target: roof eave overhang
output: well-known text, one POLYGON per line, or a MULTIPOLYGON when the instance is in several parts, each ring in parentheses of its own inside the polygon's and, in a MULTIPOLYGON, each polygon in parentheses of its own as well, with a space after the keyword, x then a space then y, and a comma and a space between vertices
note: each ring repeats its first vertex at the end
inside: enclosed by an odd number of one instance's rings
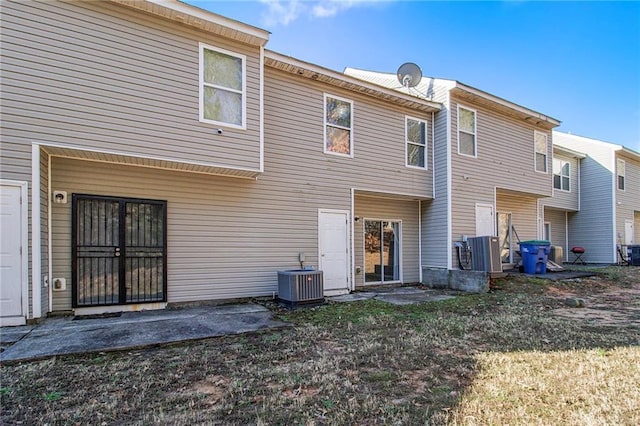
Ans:
POLYGON ((554 152, 556 152, 560 154, 574 158, 582 159, 586 158, 586 154, 581 153, 570 149, 565 147, 564 147, 554 144, 553 149, 554 147, 554 152))
POLYGON ((477 104, 485 106, 509 116, 526 122, 532 125, 546 129, 552 129, 562 124, 559 120, 524 107, 475 88, 456 82, 451 92, 461 98, 477 104))
POLYGON ((406 95, 395 90, 386 88, 375 84, 309 63, 275 52, 266 50, 265 53, 265 66, 305 78, 326 84, 369 96, 401 106, 425 112, 436 112, 442 110, 442 104, 435 102, 421 99, 411 95, 406 95))
POLYGON ((212 13, 197 7, 186 4, 176 0, 108 0, 115 3, 157 16, 213 34, 231 39, 245 44, 263 47, 268 42, 270 33, 265 30, 231 19, 212 13))
POLYGON ((640 152, 635 151, 625 147, 622 147, 620 151, 626 156, 634 159, 640 161, 640 152))

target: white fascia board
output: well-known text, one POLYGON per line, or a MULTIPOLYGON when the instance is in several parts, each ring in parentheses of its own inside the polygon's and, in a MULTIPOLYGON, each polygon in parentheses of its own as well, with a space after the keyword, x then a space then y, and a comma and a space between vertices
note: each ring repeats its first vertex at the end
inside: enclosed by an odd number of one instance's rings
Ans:
POLYGON ((474 95, 478 96, 516 111, 530 116, 539 120, 547 122, 555 126, 559 126, 561 122, 554 118, 522 106, 475 88, 456 81, 454 87, 474 95))
POLYGON ((570 157, 579 159, 583 159, 586 158, 586 154, 558 145, 553 142, 553 150, 555 155, 556 151, 558 154, 570 157))
POLYGON ((270 32, 214 13, 205 10, 198 7, 187 4, 180 1, 156 0, 144 0, 147 2, 162 7, 217 25, 232 29, 262 40, 262 47, 269 41, 270 32))
POLYGON ((384 97, 392 97, 396 99, 411 103, 414 105, 428 108, 429 112, 442 110, 442 106, 440 103, 423 99, 415 96, 410 95, 373 83, 332 70, 266 49, 265 50, 265 58, 269 60, 276 61, 299 69, 298 74, 303 75, 305 71, 315 75, 314 80, 319 80, 331 84, 347 89, 358 92, 358 88, 366 89, 369 94, 373 96, 384 97))

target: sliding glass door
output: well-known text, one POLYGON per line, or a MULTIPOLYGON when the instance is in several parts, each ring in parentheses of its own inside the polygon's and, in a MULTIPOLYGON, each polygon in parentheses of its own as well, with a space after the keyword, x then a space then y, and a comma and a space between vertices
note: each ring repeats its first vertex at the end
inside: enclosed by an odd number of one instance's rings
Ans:
POLYGON ((401 251, 400 242, 400 223, 391 221, 365 220, 365 230, 364 234, 365 250, 365 283, 386 283, 400 280, 400 255, 401 251))

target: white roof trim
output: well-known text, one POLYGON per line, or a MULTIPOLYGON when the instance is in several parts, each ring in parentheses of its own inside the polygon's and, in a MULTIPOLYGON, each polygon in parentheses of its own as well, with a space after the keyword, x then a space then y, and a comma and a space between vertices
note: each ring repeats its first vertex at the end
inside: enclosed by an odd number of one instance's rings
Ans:
POLYGON ((198 28, 206 31, 210 31, 246 43, 259 46, 263 46, 268 42, 269 38, 270 32, 214 13, 205 10, 176 0, 109 0, 109 1, 167 18, 180 23, 198 28), (228 31, 212 31, 206 28, 222 29, 222 27, 228 31))
POLYGON ((483 91, 456 81, 455 88, 483 98, 495 103, 511 109, 523 114, 528 115, 527 120, 546 122, 554 126, 558 126, 562 123, 556 119, 525 107, 519 105, 483 91))
POLYGON ((635 151, 622 145, 595 139, 583 136, 576 135, 571 133, 556 131, 554 129, 553 133, 554 141, 554 146, 556 143, 556 139, 558 145, 562 146, 563 139, 572 139, 584 143, 589 143, 606 147, 613 151, 620 151, 627 156, 640 160, 640 152, 635 151))
POLYGON ((402 106, 430 112, 438 111, 442 109, 442 105, 440 103, 420 98, 410 95, 373 83, 313 64, 269 50, 265 50, 265 65, 270 67, 325 83, 359 93, 390 101, 402 106))

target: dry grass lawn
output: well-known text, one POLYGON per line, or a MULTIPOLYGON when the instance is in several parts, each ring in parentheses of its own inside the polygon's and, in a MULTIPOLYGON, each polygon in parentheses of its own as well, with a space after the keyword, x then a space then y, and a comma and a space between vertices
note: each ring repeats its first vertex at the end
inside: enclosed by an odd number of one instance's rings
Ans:
POLYGON ((497 424, 640 425, 640 309, 636 290, 640 290, 639 268, 604 269, 597 278, 561 282, 517 277, 500 281, 489 294, 463 296, 446 301, 399 307, 376 301, 334 304, 291 312, 266 304, 296 327, 260 333, 226 337, 138 351, 72 356, 0 367, 1 424, 94 424, 98 425, 201 424, 313 425, 438 424, 480 425, 497 424), (581 315, 579 307, 568 317, 565 297, 584 297, 588 308, 596 305, 600 311, 625 312, 601 323, 597 316, 581 315))

